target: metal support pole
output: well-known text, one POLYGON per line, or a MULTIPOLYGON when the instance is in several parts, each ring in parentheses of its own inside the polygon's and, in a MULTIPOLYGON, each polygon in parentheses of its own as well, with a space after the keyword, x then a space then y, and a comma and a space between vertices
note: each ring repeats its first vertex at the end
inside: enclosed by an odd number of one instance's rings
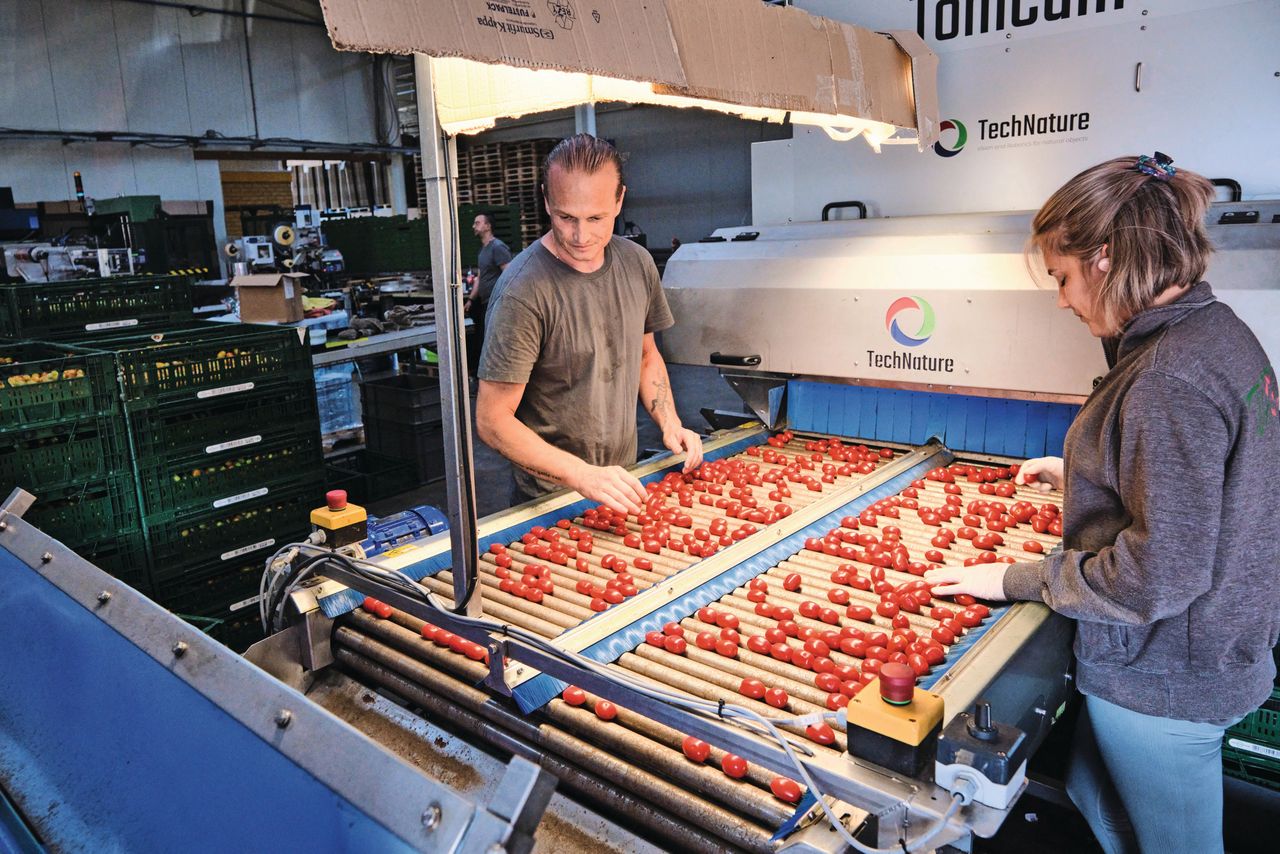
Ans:
POLYGON ((575 133, 586 133, 596 136, 596 116, 594 103, 586 103, 575 107, 575 133))
POLYGON ((482 614, 481 590, 478 581, 478 552, 469 388, 461 285, 458 270, 457 226, 453 179, 456 165, 456 142, 445 138, 439 124, 435 106, 431 58, 420 54, 414 57, 422 153, 422 166, 430 240, 431 269, 437 330, 437 350, 439 358, 447 498, 452 560, 453 594, 457 612, 477 617, 482 614))

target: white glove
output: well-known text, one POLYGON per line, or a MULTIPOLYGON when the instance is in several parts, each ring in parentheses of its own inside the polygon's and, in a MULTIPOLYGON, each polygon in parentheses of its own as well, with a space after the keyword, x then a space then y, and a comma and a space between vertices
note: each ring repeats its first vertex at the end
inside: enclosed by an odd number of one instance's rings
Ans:
POLYGON ((932 587, 932 593, 939 595, 969 594, 979 599, 995 602, 1000 602, 1008 600, 1004 593, 1003 580, 1009 564, 994 563, 967 567, 945 567, 926 572, 922 579, 932 587))
POLYGON ((1015 478, 1015 483, 1019 485, 1029 485, 1038 491, 1045 492, 1052 490, 1062 490, 1064 481, 1064 460, 1060 457, 1043 457, 1029 460, 1021 464, 1018 473, 1015 478), (1035 480, 1028 484, 1029 476, 1034 476, 1035 480))

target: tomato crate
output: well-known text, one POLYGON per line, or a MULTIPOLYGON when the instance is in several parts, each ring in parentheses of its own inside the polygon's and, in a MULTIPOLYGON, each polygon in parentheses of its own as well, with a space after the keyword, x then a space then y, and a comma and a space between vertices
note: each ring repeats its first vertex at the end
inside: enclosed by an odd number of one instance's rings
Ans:
POLYGON ((44 340, 77 340, 119 329, 140 329, 192 320, 192 283, 187 276, 138 276, 37 283, 0 284, 0 335, 18 338, 36 338, 44 340))
POLYGON ((146 407, 128 412, 128 426, 135 456, 140 468, 150 469, 183 458, 228 451, 241 445, 272 444, 281 441, 290 441, 299 446, 307 444, 311 438, 320 439, 314 391, 308 379, 275 388, 249 390, 244 393, 155 408, 146 407))
POLYGON ((118 406, 115 358, 109 353, 65 345, 25 341, 0 342, 0 433, 67 422, 87 416, 114 413, 118 406))
POLYGON ((1280 759, 1275 758, 1255 752, 1257 745, 1250 744, 1243 749, 1231 742, 1240 740, 1228 736, 1224 741, 1222 752, 1224 774, 1267 788, 1280 791, 1280 759))
POLYGON ((251 555, 255 558, 265 558, 273 547, 296 541, 309 533, 310 511, 323 503, 323 483, 318 473, 303 473, 304 481, 278 487, 260 487, 261 492, 252 497, 199 515, 173 518, 171 514, 143 517, 149 543, 152 580, 157 587, 164 581, 185 573, 188 567, 216 561, 227 562, 251 555))
POLYGON ((144 510, 150 514, 160 512, 179 514, 218 509, 230 498, 253 491, 263 485, 297 482, 299 472, 318 471, 323 463, 318 431, 264 443, 259 433, 203 447, 190 454, 165 458, 156 457, 151 464, 138 466, 138 475, 144 510))
POLYGON ((418 485, 416 466, 413 462, 364 449, 326 462, 327 489, 345 489, 351 501, 361 504, 377 501, 411 490, 418 485))
POLYGON ((274 388, 302 380, 313 382, 310 352, 296 328, 213 322, 197 322, 150 335, 111 336, 91 340, 94 347, 114 351, 118 359, 123 397, 129 409, 239 396, 256 389, 274 388))
POLYGON ((443 434, 442 425, 408 425, 397 422, 366 418, 365 427, 366 442, 370 450, 401 460, 414 471, 419 483, 437 481, 445 476, 443 434))
POLYGON ((99 568, 146 595, 151 595, 150 575, 146 555, 146 549, 141 530, 135 529, 119 532, 112 541, 99 544, 92 548, 83 548, 77 553, 99 568))
POLYGON ((20 486, 35 494, 43 490, 103 479, 113 474, 127 473, 130 469, 127 441, 121 420, 114 416, 99 415, 73 418, 51 426, 0 431, 0 489, 5 495, 13 486, 20 486))
POLYGON ((122 534, 138 528, 139 516, 134 485, 129 475, 114 475, 95 482, 87 482, 37 494, 35 502, 24 518, 45 533, 61 541, 74 551, 88 553, 117 540, 122 534))
POLYGON ((240 652, 264 636, 258 610, 258 592, 265 561, 271 552, 264 552, 259 559, 210 564, 193 567, 184 575, 157 586, 154 595, 155 601, 205 631, 212 637, 240 652))
POLYGON ((402 374, 386 378, 366 381, 361 386, 361 399, 366 422, 370 419, 413 426, 424 425, 438 425, 442 422, 441 403, 441 391, 438 379, 418 374, 402 374))

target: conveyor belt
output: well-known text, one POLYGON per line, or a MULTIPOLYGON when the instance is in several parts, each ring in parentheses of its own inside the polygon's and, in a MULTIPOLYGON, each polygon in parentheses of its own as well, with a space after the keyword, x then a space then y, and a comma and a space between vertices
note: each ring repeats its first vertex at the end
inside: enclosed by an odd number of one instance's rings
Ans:
MULTIPOLYGON (((1004 466, 953 463, 876 502, 838 527, 807 532, 803 548, 708 606, 663 627, 609 665, 656 685, 713 701, 725 700, 777 719, 843 707, 888 659, 914 666, 926 686, 937 680, 1003 610, 928 594, 920 577, 931 564, 1032 558, 1026 543, 1047 552, 1059 539, 1046 530, 1061 511, 1058 503, 1033 490, 1013 487, 1004 466), (982 540, 999 534, 999 544, 982 540)), ((750 538, 756 529, 867 477, 901 452, 786 434, 729 458, 705 465, 692 477, 671 474, 650 485, 645 516, 620 519, 601 508, 527 531, 521 539, 492 547, 481 562, 486 614, 551 638, 698 562, 687 547, 750 538)), ((527 723, 599 748, 560 756, 588 773, 603 774, 609 761, 629 763, 617 783, 671 812, 674 782, 689 812, 686 819, 734 846, 755 849, 786 820, 801 788, 764 767, 739 768, 713 745, 686 757, 683 734, 571 687, 527 723)), ((474 685, 488 673, 483 648, 401 612, 390 611, 387 621, 357 611, 335 635, 340 661, 371 660, 430 692, 437 670, 474 685)), ((844 733, 817 723, 806 731, 811 749, 837 755, 845 749, 844 733)), ((453 586, 446 570, 423 582, 447 602, 453 586)), ((490 698, 485 703, 511 713, 507 702, 490 698)))

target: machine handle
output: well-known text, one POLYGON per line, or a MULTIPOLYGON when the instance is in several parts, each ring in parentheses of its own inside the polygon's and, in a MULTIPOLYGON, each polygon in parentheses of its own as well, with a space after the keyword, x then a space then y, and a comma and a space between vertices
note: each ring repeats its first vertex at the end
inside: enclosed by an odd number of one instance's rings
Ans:
POLYGON ((829 221, 829 212, 834 209, 851 208, 855 208, 859 211, 861 219, 867 219, 867 207, 863 202, 854 200, 831 202, 826 204, 822 209, 821 218, 823 222, 829 221))
POLYGON ((714 365, 738 367, 753 367, 758 366, 761 362, 761 356, 757 354, 749 355, 731 355, 723 354, 718 351, 710 354, 710 362, 714 365))
POLYGON ((1215 178, 1209 180, 1214 187, 1223 187, 1228 188, 1231 192, 1230 202, 1238 202, 1242 200, 1242 185, 1237 180, 1229 178, 1215 178))

